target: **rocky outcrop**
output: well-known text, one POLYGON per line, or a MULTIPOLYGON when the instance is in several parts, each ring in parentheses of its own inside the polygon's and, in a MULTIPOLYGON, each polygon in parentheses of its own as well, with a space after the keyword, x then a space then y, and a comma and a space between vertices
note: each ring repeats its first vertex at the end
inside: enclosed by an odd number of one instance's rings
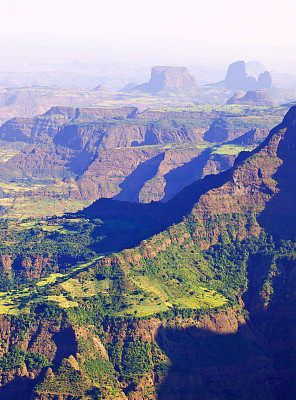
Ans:
POLYGON ((70 121, 76 120, 77 122, 83 120, 88 120, 92 121, 107 118, 123 117, 121 118, 133 117, 138 111, 137 107, 117 107, 113 108, 109 107, 102 108, 92 107, 63 107, 59 106, 57 107, 53 107, 43 115, 46 118, 65 119, 65 121, 72 120, 70 121))
MULTIPOLYGON (((293 152, 295 148, 296 138, 295 122, 296 118, 296 107, 292 107, 280 125, 274 129, 260 146, 251 153, 245 154, 235 166, 227 171, 215 176, 209 176, 185 188, 168 202, 168 206, 175 210, 181 210, 185 214, 185 208, 196 203, 189 214, 180 225, 188 223, 196 225, 191 239, 201 248, 206 248, 218 242, 220 235, 225 234, 229 228, 233 230, 231 236, 239 238, 249 236, 258 235, 262 227, 277 238, 280 231, 283 237, 290 238, 296 234, 296 218, 293 206, 296 200, 295 183, 294 185, 296 167, 293 152), (241 215, 239 225, 235 216, 231 224, 221 218, 221 226, 216 222, 211 225, 209 221, 216 220, 216 216, 230 215, 241 215), (249 220, 248 215, 254 208, 258 217, 249 220), (289 176, 289 184, 284 183, 287 176, 289 176)), ((144 245, 140 252, 146 250, 144 245)), ((158 234, 160 242, 162 234, 158 234)), ((157 236, 153 241, 158 242, 157 236)), ((167 242, 169 247, 171 242, 167 242)))
MULTIPOLYGON (((177 366, 175 357, 180 353, 182 347, 187 357, 191 340, 199 339, 203 341, 207 331, 214 335, 236 335, 239 331, 239 325, 245 324, 244 319, 236 309, 230 309, 217 313, 212 312, 207 315, 187 320, 180 317, 167 322, 155 317, 149 320, 120 321, 108 322, 100 326, 102 341, 95 333, 94 326, 88 325, 73 326, 60 317, 50 320, 42 317, 34 321, 28 322, 26 329, 19 330, 18 321, 10 318, 0 318, 0 334, 2 355, 12 351, 16 346, 25 352, 43 354, 54 366, 28 370, 25 364, 16 369, 8 371, 0 371, 0 395, 5 400, 10 400, 17 394, 24 400, 66 399, 70 396, 82 396, 91 389, 98 388, 107 394, 109 390, 100 377, 91 374, 91 381, 88 376, 91 371, 83 367, 87 359, 89 364, 95 357, 101 359, 101 363, 110 366, 106 376, 105 380, 112 383, 113 389, 107 398, 120 400, 126 399, 127 392, 129 399, 144 400, 148 395, 151 400, 157 398, 157 391, 168 393, 167 384, 177 371, 181 373, 183 365, 177 366), (120 345, 122 350, 135 343, 139 343, 151 349, 156 347, 155 360, 151 361, 156 363, 161 360, 167 364, 173 363, 172 373, 167 376, 161 371, 155 372, 151 369, 141 373, 136 381, 117 372, 113 378, 114 368, 119 369, 113 356, 111 360, 106 350, 116 346, 120 345), (172 345, 177 347, 183 339, 183 345, 172 357, 172 345), (71 376, 70 382, 67 373, 71 376)), ((174 383, 182 386, 182 382, 178 378, 174 383)))
MULTIPOLYGON (((230 231, 233 238, 241 239, 247 236, 257 236, 263 228, 277 238, 280 231, 285 238, 292 238, 296 233, 296 217, 293 205, 296 201, 295 180, 296 161, 293 152, 295 148, 296 138, 295 122, 296 118, 296 107, 292 107, 281 124, 273 130, 261 145, 251 153, 243 155, 235 166, 222 174, 209 176, 186 187, 171 199, 167 204, 169 210, 174 210, 175 217, 179 212, 180 218, 188 214, 180 224, 177 230, 187 232, 186 225, 189 224, 195 227, 191 234, 192 241, 201 249, 205 249, 218 242, 220 237, 230 231), (255 208, 257 217, 249 218, 255 208), (221 216, 219 224, 217 220, 217 215, 221 216), (289 185, 285 180, 289 175, 289 185), (230 223, 229 215, 233 216, 230 223)), ((153 258, 160 251, 164 251, 169 248, 171 244, 175 243, 174 230, 169 230, 154 237, 149 244, 144 243, 136 249, 140 255, 144 255, 147 247, 152 247, 153 258), (155 249, 153 243, 163 243, 162 247, 155 249)), ((124 258, 132 254, 134 250, 126 250, 124 258)), ((96 207, 95 202, 90 208, 96 214, 96 207)), ((108 262, 107 256, 103 262, 108 262)), ((163 214, 167 209, 163 209, 163 214)))
POLYGON ((196 83, 194 79, 188 72, 187 68, 183 67, 163 66, 152 67, 151 76, 149 82, 135 87, 131 90, 143 91, 145 92, 156 93, 164 89, 196 89, 196 83))
POLYGON ((2 254, 0 257, 0 267, 2 271, 1 270, 1 275, 5 276, 10 279, 12 278, 13 268, 12 266, 13 262, 13 258, 11 255, 7 254, 2 254))
MULTIPOLYGON (((190 399, 194 398, 227 400, 232 399, 274 400, 295 398, 295 334, 296 330, 295 295, 296 271, 293 239, 296 234, 295 204, 296 200, 296 107, 292 107, 279 126, 272 130, 264 142, 250 154, 240 156, 234 167, 221 174, 209 176, 185 188, 165 205, 157 204, 146 205, 117 202, 113 210, 107 207, 117 224, 124 207, 129 207, 128 230, 134 221, 135 212, 141 208, 151 213, 147 217, 156 223, 158 209, 162 213, 180 214, 182 220, 141 243, 137 248, 131 248, 98 260, 85 274, 96 274, 100 271, 115 271, 112 290, 116 289, 116 299, 125 297, 127 286, 135 288, 127 279, 139 276, 153 279, 157 292, 162 284, 155 279, 159 274, 164 280, 170 266, 174 279, 185 260, 184 280, 194 278, 193 269, 201 274, 203 285, 217 284, 217 290, 235 284, 235 297, 224 306, 218 310, 192 310, 172 305, 167 313, 136 319, 136 313, 127 317, 123 313, 117 318, 109 314, 111 294, 108 298, 106 319, 98 308, 105 306, 101 297, 82 304, 81 309, 68 313, 73 325, 60 317, 49 320, 43 317, 28 327, 21 336, 16 334, 16 329, 6 317, 0 321, 1 350, 3 355, 14 346, 43 354, 55 363, 55 369, 48 370, 33 394, 34 399, 64 399, 76 396, 84 396, 90 389, 99 388, 106 394, 110 387, 108 377, 118 384, 108 398, 151 399, 190 399), (214 279, 209 281, 210 275, 202 275, 206 268, 206 259, 211 264, 218 253, 217 261, 209 271, 214 279), (249 280, 243 289, 237 269, 242 269, 249 280), (265 229, 268 245, 257 253, 262 238, 265 229), (245 319, 241 310, 246 304, 251 316, 245 319), (280 243, 275 252, 271 235, 280 243), (218 277, 224 270, 231 271, 223 276, 226 282, 218 277), (289 246, 291 252, 285 255, 283 246, 289 246), (125 374, 136 365, 136 373, 125 374), (227 263, 235 257, 239 255, 235 264, 227 263), (201 252, 217 244, 213 251, 201 252), (274 282, 273 286, 264 285, 266 277, 269 283, 274 282), (287 238, 286 244, 278 241, 287 238), (197 258, 189 258, 194 252, 197 258), (97 368, 101 373, 92 373, 97 368)), ((13 380, 18 385, 17 375, 11 375, 8 382, 5 372, 1 376, 5 386, 13 380)), ((91 217, 100 218, 93 204, 91 217)), ((20 369, 17 374, 26 377, 26 369, 20 369)), ((2 260, 9 266, 9 258, 2 260)), ((146 221, 141 218, 141 224, 145 226, 146 221)), ((110 204, 106 199, 100 203, 110 204)), ((31 397, 21 396, 25 400, 31 397)))
POLYGON ((268 91, 264 90, 250 90, 244 95, 241 93, 236 93, 234 96, 227 100, 226 104, 235 104, 250 105, 264 107, 271 107, 274 105, 272 100, 268 91))
MULTIPOLYGON (((54 322, 43 318, 31 325, 29 321, 24 325, 18 326, 17 322, 10 317, 4 316, 0 316, 1 356, 14 351, 17 348, 26 353, 41 354, 50 362, 54 361, 58 358, 63 358, 76 353, 77 345, 72 327, 67 323, 63 322, 61 318, 57 318, 54 322), (63 346, 63 342, 59 339, 64 335, 68 340, 67 346, 63 346)), ((8 400, 15 398, 21 398, 26 400, 31 398, 34 386, 43 374, 45 368, 37 367, 33 368, 27 367, 23 361, 17 368, 11 368, 7 370, 0 370, 0 393, 1 399, 8 400)))
POLYGON ((223 81, 227 89, 236 90, 248 90, 265 89, 269 89, 272 84, 272 80, 269 72, 267 71, 259 75, 258 79, 257 81, 255 77, 247 75, 245 61, 238 61, 229 65, 225 80, 223 81))

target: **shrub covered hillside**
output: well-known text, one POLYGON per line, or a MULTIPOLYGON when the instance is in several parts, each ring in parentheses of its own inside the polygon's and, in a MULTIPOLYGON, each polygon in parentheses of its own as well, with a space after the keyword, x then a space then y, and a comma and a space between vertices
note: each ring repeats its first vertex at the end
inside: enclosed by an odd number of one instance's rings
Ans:
POLYGON ((125 203, 117 214, 112 202, 102 208, 101 201, 75 215, 68 215, 63 219, 28 221, 19 224, 8 220, 2 231, 10 232, 1 248, 2 275, 6 279, 0 295, 0 337, 1 399, 21 398, 31 400, 110 399, 244 399, 291 400, 295 398, 296 315, 295 311, 296 243, 295 185, 296 111, 294 106, 261 145, 250 154, 242 155, 233 168, 219 175, 210 176, 182 190, 156 214, 158 226, 144 240, 145 232, 137 233, 142 215, 159 209, 154 205, 135 210, 125 203), (122 250, 112 247, 120 233, 130 248, 122 250))

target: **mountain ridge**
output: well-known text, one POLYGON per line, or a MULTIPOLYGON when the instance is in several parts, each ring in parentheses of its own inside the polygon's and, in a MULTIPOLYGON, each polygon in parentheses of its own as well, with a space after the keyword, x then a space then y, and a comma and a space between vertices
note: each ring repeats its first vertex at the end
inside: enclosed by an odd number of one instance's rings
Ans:
MULTIPOLYGON (((28 253, 22 263, 27 273, 34 272, 34 265, 44 267, 45 259, 34 260, 32 254, 58 246, 50 260, 51 268, 44 269, 27 291, 16 281, 12 290, 3 294, 1 307, 11 307, 10 312, 20 312, 19 316, 5 318, 5 331, 13 335, 17 351, 7 345, 8 335, 2 334, 3 355, 0 359, 0 374, 7 384, 0 388, 0 394, 7 400, 19 390, 27 399, 44 400, 69 400, 76 396, 103 397, 111 399, 191 399, 198 395, 202 400, 217 399, 291 400, 295 398, 295 334, 296 330, 295 297, 296 272, 295 213, 295 187, 296 107, 293 107, 258 148, 241 154, 232 168, 218 175, 209 176, 186 187, 166 203, 138 204, 102 199, 80 213, 43 221, 26 221, 21 224, 9 222, 13 243, 4 243, 28 253), (174 218, 169 227, 152 236, 147 232, 139 245, 119 251, 113 248, 111 254, 100 256, 100 243, 110 241, 117 234, 116 241, 131 236, 131 229, 139 230, 145 214, 147 223, 158 224, 157 214, 174 218), (103 211, 110 217, 109 225, 103 221, 103 211), (73 268, 66 268, 75 259, 81 261, 73 268), (43 357, 32 356, 37 350, 43 357), (99 213, 99 203, 106 204, 99 213), (30 306, 30 314, 23 313, 30 306), (280 236, 272 238, 277 231, 280 236)), ((3 257, 7 275, 15 272, 9 265, 9 257, 3 257)))

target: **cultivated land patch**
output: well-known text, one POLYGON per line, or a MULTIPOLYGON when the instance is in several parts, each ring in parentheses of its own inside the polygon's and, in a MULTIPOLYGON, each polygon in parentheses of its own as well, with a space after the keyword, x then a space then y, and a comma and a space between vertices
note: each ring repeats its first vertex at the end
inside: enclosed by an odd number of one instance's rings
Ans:
POLYGON ((250 151, 256 146, 244 146, 234 145, 230 145, 224 144, 226 145, 222 145, 214 149, 213 152, 215 154, 219 154, 236 155, 240 153, 242 151, 250 151))
MULTIPOLYGON (((101 279, 97 279, 93 273, 93 267, 101 257, 97 257, 91 261, 78 264, 67 273, 52 273, 47 277, 39 280, 32 287, 21 290, 13 290, 5 292, 0 292, 0 314, 10 314, 17 315, 23 312, 28 312, 29 306, 37 303, 50 301, 54 302, 62 308, 79 307, 79 299, 96 296, 97 295, 109 297, 112 290, 112 282, 109 278, 101 279)), ((149 277, 143 276, 135 276, 130 278, 132 283, 139 289, 130 292, 122 293, 122 306, 117 315, 132 315, 145 316, 165 311, 175 307, 196 309, 220 307, 227 302, 226 298, 214 291, 200 286, 195 288, 194 292, 186 296, 174 297, 169 287, 149 277)))

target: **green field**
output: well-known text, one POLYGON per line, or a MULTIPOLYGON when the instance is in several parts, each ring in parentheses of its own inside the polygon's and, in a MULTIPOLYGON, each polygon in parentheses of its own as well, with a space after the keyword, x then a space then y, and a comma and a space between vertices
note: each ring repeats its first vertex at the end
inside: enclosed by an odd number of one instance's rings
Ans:
MULTIPOLYGON (((52 273, 48 277, 41 279, 35 283, 35 286, 21 290, 14 290, 7 292, 0 292, 0 314, 17 314, 28 311, 29 306, 38 302, 51 301, 56 302, 61 308, 78 307, 80 298, 81 299, 98 295, 109 297, 111 292, 111 282, 108 278, 99 280, 96 279, 93 273, 93 268, 98 260, 103 257, 98 257, 89 262, 78 264, 72 268, 70 272, 64 274, 60 273, 52 273)), ((146 276, 135 276, 131 278, 131 282, 139 289, 134 292, 126 292, 122 294, 122 298, 124 305, 118 315, 132 315, 145 316, 169 310, 174 307, 198 309, 201 308, 211 308, 221 306, 227 302, 226 298, 214 291, 201 286, 196 287, 193 293, 185 296, 175 297, 168 286, 146 276)))
POLYGON ((201 286, 196 286, 192 292, 186 296, 179 297, 175 297, 171 291, 169 285, 162 284, 155 279, 150 278, 146 276, 136 276, 131 279, 145 294, 141 293, 136 295, 134 294, 127 296, 129 306, 127 308, 122 314, 130 314, 135 313, 140 316, 143 316, 167 310, 174 307, 198 309, 201 308, 212 308, 219 307, 226 303, 228 299, 214 291, 201 286))
POLYGON ((213 153, 216 154, 235 155, 239 154, 242 151, 251 151, 253 148, 253 146, 243 146, 226 144, 218 147, 213 150, 213 153))

